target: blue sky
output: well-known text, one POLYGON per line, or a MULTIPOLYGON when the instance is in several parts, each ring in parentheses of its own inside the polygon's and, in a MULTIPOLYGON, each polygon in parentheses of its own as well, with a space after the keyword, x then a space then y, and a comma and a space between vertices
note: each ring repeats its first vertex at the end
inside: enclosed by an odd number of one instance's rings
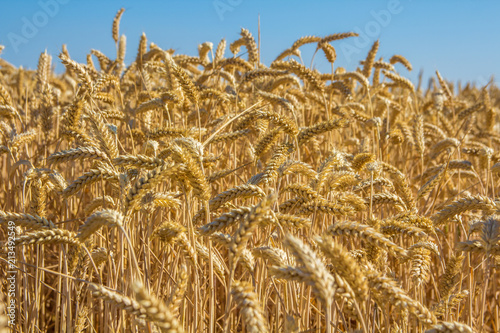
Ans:
MULTIPOLYGON (((126 8, 119 31, 127 36, 127 62, 135 58, 140 35, 145 32, 149 40, 166 49, 172 48, 183 54, 197 55, 197 44, 210 41, 216 45, 222 37, 231 42, 238 38, 241 27, 249 29, 257 39, 259 13, 261 22, 261 59, 267 65, 282 51, 290 46, 297 38, 307 35, 322 36, 338 32, 357 31, 363 36, 357 40, 350 39, 333 43, 337 51, 336 65, 352 71, 365 56, 376 39, 380 41, 379 56, 389 59, 393 54, 402 54, 415 66, 413 72, 408 73, 400 66, 398 70, 415 81, 420 69, 424 69, 424 77, 432 76, 437 68, 445 78, 454 81, 473 81, 479 84, 486 84, 491 75, 500 78, 500 2, 493 0, 419 1, 415 0, 349 1, 320 1, 208 0, 204 1, 181 0, 135 1, 22 0, 18 1, 2 1, 0 16, 0 43, 6 47, 1 56, 14 65, 35 69, 39 54, 47 49, 57 63, 62 44, 66 42, 71 57, 83 63, 86 55, 93 47, 113 58, 116 51, 111 35, 112 18, 120 7, 126 8)), ((320 53, 315 57, 314 66, 324 72, 331 68, 320 53)), ((309 65, 314 46, 303 48, 304 62, 309 65)), ((56 70, 63 67, 58 63, 56 70)))

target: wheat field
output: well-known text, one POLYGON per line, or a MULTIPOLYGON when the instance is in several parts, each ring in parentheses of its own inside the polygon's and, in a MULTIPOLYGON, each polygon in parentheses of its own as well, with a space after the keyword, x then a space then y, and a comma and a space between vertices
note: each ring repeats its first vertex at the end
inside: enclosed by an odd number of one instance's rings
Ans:
POLYGON ((268 65, 260 63, 259 41, 245 28, 237 41, 199 44, 198 55, 181 55, 148 41, 144 33, 140 39, 135 62, 125 65, 126 37, 118 31, 123 8, 112 22, 112 36, 118 53, 113 57, 91 49, 86 63, 75 62, 64 45, 57 59, 41 52, 36 72, 15 67, 0 58, 0 277, 0 332, 130 332, 499 332, 500 291, 497 270, 500 266, 500 89, 492 83, 482 87, 448 82, 437 71, 427 86, 407 80, 412 55, 379 58, 377 40, 358 68, 345 69, 336 65, 336 41, 358 36, 354 33, 338 33, 322 37, 308 36, 300 38, 268 65), (316 45, 315 57, 327 57, 332 71, 320 74, 301 57, 301 46, 316 45), (52 71, 57 60, 65 66, 62 75, 52 71))

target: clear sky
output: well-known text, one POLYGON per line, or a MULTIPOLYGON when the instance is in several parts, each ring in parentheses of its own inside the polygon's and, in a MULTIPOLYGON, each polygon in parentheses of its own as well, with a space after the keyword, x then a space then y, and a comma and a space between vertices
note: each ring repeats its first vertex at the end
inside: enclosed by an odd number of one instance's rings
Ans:
MULTIPOLYGON (((116 51, 111 35, 111 23, 116 12, 121 6, 126 9, 121 21, 120 33, 127 35, 127 62, 135 58, 140 35, 145 32, 149 40, 166 49, 173 48, 179 53, 197 55, 197 44, 210 40, 215 45, 224 37, 229 43, 238 38, 241 27, 249 29, 257 39, 259 13, 261 24, 261 59, 267 65, 282 51, 290 46, 297 38, 307 35, 322 36, 339 32, 357 31, 362 37, 333 43, 337 51, 337 65, 353 70, 366 55, 375 40, 380 39, 379 55, 387 59, 394 54, 404 55, 414 66, 413 73, 406 73, 402 67, 397 69, 415 81, 420 69, 424 69, 425 77, 432 75, 437 68, 445 78, 454 81, 472 81, 484 85, 493 74, 498 82, 500 71, 500 0, 454 0, 384 0, 380 1, 342 0, 319 1, 275 0, 161 0, 153 1, 109 0, 105 1, 87 0, 26 0, 10 1, 0 0, 0 44, 6 45, 1 57, 18 67, 35 68, 40 53, 47 49, 55 61, 63 43, 67 44, 70 55, 77 61, 85 62, 85 56, 93 47, 113 58, 116 51)), ((314 66, 323 71, 330 70, 326 59, 320 54, 315 57, 314 66)), ((303 49, 304 62, 309 65, 314 47, 303 49)), ((63 67, 58 63, 56 70, 63 67)), ((231 56, 228 48, 226 56, 231 56)))

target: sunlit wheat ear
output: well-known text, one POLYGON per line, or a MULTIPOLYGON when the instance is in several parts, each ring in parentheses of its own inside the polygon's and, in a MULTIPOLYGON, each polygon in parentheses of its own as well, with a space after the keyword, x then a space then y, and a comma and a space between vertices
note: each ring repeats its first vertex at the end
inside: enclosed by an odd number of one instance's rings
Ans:
POLYGON ((324 304, 328 304, 332 299, 335 292, 334 287, 334 280, 331 274, 327 270, 324 264, 310 247, 306 245, 300 240, 289 234, 286 237, 285 246, 291 251, 300 267, 308 276, 308 284, 312 287, 315 294, 324 304))
POLYGON ((461 268, 462 268, 462 264, 465 257, 460 254, 458 255, 454 255, 449 258, 446 264, 446 268, 444 273, 439 279, 439 290, 441 298, 445 298, 449 296, 459 281, 461 268))
POLYGON ((318 72, 312 70, 292 59, 286 62, 282 61, 276 61, 271 64, 271 68, 290 71, 306 82, 314 89, 320 92, 323 92, 325 88, 323 82, 321 82, 321 78, 318 72))
POLYGON ((82 189, 103 179, 112 182, 118 182, 118 174, 113 170, 102 165, 97 169, 92 169, 88 172, 85 173, 70 184, 61 192, 64 197, 69 197, 82 190, 82 189))
MULTIPOLYGON (((216 196, 209 200, 209 208, 211 212, 216 210, 226 203, 235 199, 239 198, 254 197, 261 198, 265 196, 264 192, 259 186, 250 184, 243 184, 245 185, 240 185, 222 192, 216 195, 216 196)), ((197 222, 201 220, 205 217, 206 210, 202 209, 197 212, 193 218, 193 222, 197 222)))
POLYGON ((126 211, 136 206, 144 195, 165 179, 176 172, 181 171, 181 167, 177 166, 172 162, 162 164, 162 165, 152 170, 142 177, 135 182, 128 192, 126 196, 124 209, 126 211))
POLYGON ((18 330, 86 331, 195 332, 281 332, 336 331, 356 332, 457 332, 488 331, 497 323, 496 272, 500 266, 499 224, 500 138, 498 131, 500 91, 493 81, 483 85, 456 84, 437 73, 425 84, 421 72, 415 80, 408 79, 411 57, 379 55, 379 41, 374 40, 357 66, 340 67, 336 56, 358 35, 352 32, 301 37, 276 54, 271 64, 260 58, 266 37, 243 28, 236 39, 215 44, 200 39, 192 55, 177 49, 163 49, 142 34, 133 57, 126 53, 127 38, 119 28, 124 9, 118 10, 110 28, 116 50, 108 54, 92 48, 81 63, 72 58, 65 44, 54 62, 47 51, 39 53, 37 70, 18 68, 0 58, 0 235, 0 271, 16 272, 15 297, 1 299, 12 287, 7 279, 0 294, 0 332, 5 331, 10 302, 15 298, 18 330), (43 310, 42 305, 60 306, 57 312, 43 310), (57 61, 64 65, 60 74, 54 70, 57 61))
POLYGON ((178 281, 176 286, 170 297, 168 302, 170 310, 175 317, 179 312, 179 308, 186 292, 188 281, 188 277, 187 267, 184 265, 182 265, 179 272, 178 281))
POLYGON ((232 243, 229 248, 230 257, 233 267, 237 261, 242 251, 245 247, 247 242, 252 235, 255 229, 263 220, 267 218, 271 206, 276 199, 276 194, 271 194, 266 197, 258 204, 255 206, 253 206, 251 210, 240 223, 239 227, 234 235, 232 243))
POLYGON ((304 143, 308 141, 311 137, 336 129, 340 128, 345 127, 349 124, 348 120, 341 118, 339 119, 335 119, 328 121, 323 122, 300 130, 298 137, 299 145, 304 143))
POLYGON ((432 216, 433 223, 437 226, 441 225, 445 223, 451 218, 456 215, 468 211, 473 210, 494 211, 499 204, 487 197, 478 195, 464 197, 458 200, 445 207, 432 216))
POLYGON ((323 239, 318 237, 315 239, 321 250, 331 261, 335 272, 345 279, 360 299, 364 299, 368 293, 368 286, 366 278, 362 270, 351 255, 348 252, 345 248, 338 244, 334 243, 330 237, 324 235, 323 239))
POLYGON ((294 194, 303 198, 308 201, 314 200, 320 197, 320 195, 314 190, 310 187, 306 185, 296 184, 291 184, 289 185, 288 185, 281 190, 284 192, 290 192, 294 194))
POLYGON ((95 213, 88 217, 83 225, 79 229, 76 238, 83 242, 94 233, 98 231, 101 227, 105 226, 112 227, 118 227, 122 226, 123 220, 124 218, 122 214, 114 210, 106 209, 95 213))
POLYGON ((194 84, 192 80, 189 76, 184 69, 180 68, 172 59, 167 56, 168 65, 173 75, 181 87, 181 88, 188 100, 194 104, 198 103, 199 97, 199 93, 198 89, 194 84))
POLYGON ((52 163, 61 163, 76 160, 88 159, 107 160, 107 155, 98 148, 90 147, 79 147, 81 148, 72 149, 55 153, 51 155, 47 158, 47 163, 51 164, 52 163))
POLYGON ((410 62, 404 57, 401 55, 393 55, 389 60, 391 64, 401 63, 408 71, 410 71, 412 70, 412 66, 410 62))
POLYGON ((179 146, 175 146, 174 151, 177 157, 178 161, 184 164, 185 168, 184 176, 185 176, 189 183, 193 188, 195 194, 200 200, 205 201, 209 199, 211 194, 211 189, 203 173, 200 163, 194 158, 193 154, 189 153, 189 148, 185 147, 182 150, 179 146))
POLYGON ((202 235, 208 235, 221 230, 234 224, 238 222, 242 219, 251 211, 251 207, 242 207, 232 210, 228 213, 224 213, 218 217, 208 224, 202 226, 198 229, 202 235))
POLYGON ((396 74, 386 71, 382 72, 386 77, 390 79, 397 85, 407 89, 411 91, 412 92, 416 91, 415 90, 413 83, 409 80, 396 74))
POLYGON ((309 219, 294 215, 289 214, 277 213, 276 212, 276 217, 280 225, 281 225, 290 229, 301 228, 306 228, 311 226, 311 220, 309 219))
POLYGON ((261 258, 267 260, 268 260, 269 264, 280 267, 286 266, 288 260, 288 256, 283 250, 279 248, 267 247, 259 247, 251 249, 255 257, 261 258))
POLYGON ((469 290, 463 290, 456 293, 451 294, 447 297, 441 299, 441 301, 431 308, 433 312, 436 316, 443 316, 446 311, 455 311, 469 296, 469 290))
MULTIPOLYGON (((296 136, 298 133, 298 128, 296 122, 288 116, 268 111, 257 111, 257 117, 262 119, 266 119, 270 121, 283 128, 284 131, 292 136, 296 136)), ((260 96, 272 103, 278 104, 291 113, 293 113, 292 107, 290 103, 282 98, 278 96, 271 94, 263 92, 259 92, 259 96, 260 96)))
POLYGON ((141 306, 137 301, 132 298, 126 296, 114 291, 107 289, 103 286, 95 284, 89 284, 88 288, 91 292, 93 297, 97 298, 114 305, 130 314, 135 316, 144 317, 146 313, 146 309, 141 306))
POLYGON ((106 206, 103 208, 111 207, 109 208, 114 208, 115 204, 115 202, 111 196, 107 195, 104 196, 95 198, 85 206, 85 211, 84 211, 86 216, 90 216, 95 210, 102 206, 106 206))
POLYGON ((404 257, 408 256, 408 251, 394 243, 378 232, 373 228, 366 225, 359 224, 355 222, 340 222, 336 223, 328 228, 328 233, 333 236, 350 235, 354 235, 358 236, 362 239, 378 247, 381 247, 396 253, 404 257))
POLYGON ((380 232, 385 235, 390 236, 399 235, 404 236, 402 235, 407 235, 411 237, 423 238, 427 238, 428 234, 424 230, 424 229, 406 222, 399 220, 393 220, 389 221, 385 221, 380 227, 380 232))
POLYGON ((118 42, 119 36, 119 26, 122 14, 124 13, 125 9, 123 8, 121 8, 117 13, 113 21, 112 28, 112 37, 116 44, 118 42))
POLYGON ((11 221, 14 222, 15 226, 20 226, 29 227, 35 229, 55 229, 57 228, 53 222, 37 215, 24 214, 18 213, 0 211, 0 223, 5 224, 11 221))
POLYGON ((136 295, 135 299, 145 311, 145 315, 147 319, 156 323, 163 332, 176 333, 184 332, 182 326, 174 316, 170 310, 162 301, 158 300, 155 296, 150 294, 141 283, 136 281, 131 284, 136 295))
POLYGON ((268 323, 261 305, 260 304, 257 294, 253 291, 253 287, 249 283, 241 281, 235 281, 231 288, 231 292, 236 303, 242 315, 246 330, 253 333, 262 332, 269 332, 268 323))
POLYGON ((265 168, 258 180, 257 183, 262 183, 268 186, 272 181, 276 179, 278 175, 277 171, 279 167, 287 158, 293 151, 295 147, 289 143, 284 143, 275 149, 271 158, 267 163, 265 168))
POLYGON ((16 246, 22 246, 34 244, 64 244, 79 245, 80 241, 75 238, 76 234, 70 231, 62 229, 48 229, 34 232, 22 235, 15 239, 16 246))
MULTIPOLYGON (((59 57, 66 68, 73 71, 77 74, 78 78, 82 84, 83 89, 82 95, 87 94, 91 94, 93 91, 93 82, 87 70, 83 65, 72 60, 65 54, 61 53, 59 57)), ((75 96, 75 102, 81 103, 81 96, 75 96)))
POLYGON ((375 298, 382 302, 384 304, 393 304, 398 307, 400 311, 407 309, 419 319, 422 323, 431 324, 436 322, 435 316, 423 305, 419 302, 409 297, 404 290, 398 287, 395 281, 375 271, 371 271, 367 273, 368 285, 375 298))
POLYGON ((456 322, 440 322, 439 324, 432 326, 432 328, 425 331, 425 333, 472 333, 473 331, 468 325, 456 322))

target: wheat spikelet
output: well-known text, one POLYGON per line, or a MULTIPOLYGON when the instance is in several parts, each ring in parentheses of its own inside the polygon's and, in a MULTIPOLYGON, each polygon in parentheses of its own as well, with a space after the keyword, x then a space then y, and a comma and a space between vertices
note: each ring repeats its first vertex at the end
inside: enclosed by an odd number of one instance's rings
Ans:
POLYGON ((95 112, 90 112, 89 115, 90 122, 96 138, 102 151, 104 151, 110 159, 112 159, 118 156, 118 151, 115 140, 112 133, 107 125, 105 121, 99 113, 95 112))
POLYGON ((282 131, 282 127, 278 127, 278 128, 272 130, 260 139, 256 144, 254 148, 254 152, 256 156, 260 156, 264 154, 271 149, 272 144, 277 140, 279 135, 282 131))
MULTIPOLYGON (((371 198, 373 205, 380 204, 385 204, 401 206, 405 211, 407 208, 405 204, 401 198, 397 195, 392 193, 382 192, 383 193, 379 193, 373 194, 371 198)), ((365 202, 368 206, 370 202, 370 198, 366 198, 365 202)))
MULTIPOLYGON (((256 196, 257 197, 264 197, 265 195, 264 191, 259 187, 255 185, 249 184, 244 184, 220 193, 213 198, 209 200, 209 209, 212 211, 216 210, 224 204, 237 198, 243 198, 256 196)), ((193 217, 193 222, 199 221, 204 216, 206 210, 202 209, 193 217)))
POLYGON ((11 140, 10 143, 10 149, 12 150, 16 150, 21 146, 24 144, 27 144, 31 142, 36 138, 36 134, 37 134, 35 130, 30 130, 23 133, 15 135, 11 140))
POLYGON ((423 247, 418 248, 411 251, 411 259, 412 267, 411 265, 410 275, 415 285, 418 286, 429 281, 430 275, 430 264, 431 258, 429 250, 423 247))
POLYGON ((173 209, 178 209, 181 205, 181 201, 175 197, 181 195, 178 193, 154 193, 150 192, 145 194, 141 200, 137 208, 135 209, 141 208, 139 209, 153 210, 158 207, 163 207, 173 209))
POLYGON ((295 41, 292 45, 290 49, 293 50, 295 50, 299 48, 304 45, 312 43, 316 43, 321 41, 321 38, 316 36, 304 36, 295 41))
POLYGON ((197 104, 199 97, 199 93, 192 80, 186 72, 185 70, 176 65, 172 59, 167 57, 168 65, 171 70, 173 75, 179 83, 183 92, 186 96, 193 104, 197 104))
POLYGON ((356 72, 347 72, 345 73, 339 74, 335 74, 335 78, 338 80, 344 80, 349 79, 354 80, 358 82, 364 87, 365 91, 369 90, 369 86, 370 86, 368 79, 362 73, 356 72))
POLYGON ((339 169, 347 165, 345 158, 343 154, 337 151, 334 151, 322 162, 317 171, 317 177, 311 182, 311 186, 317 191, 320 192, 325 185, 328 179, 328 175, 335 169, 339 169))
POLYGON ((65 54, 61 53, 59 57, 68 70, 74 71, 77 74, 78 78, 82 84, 84 89, 82 94, 87 94, 85 93, 91 94, 93 91, 93 85, 92 80, 88 72, 84 66, 72 60, 65 54))
POLYGON ((209 199, 211 194, 211 189, 204 175, 200 163, 196 159, 197 154, 189 148, 185 146, 182 149, 178 146, 174 146, 174 151, 177 157, 177 161, 183 163, 185 166, 184 176, 186 177, 190 184, 193 188, 195 194, 200 200, 204 201, 209 199))
POLYGON ((308 283, 307 276, 309 275, 298 268, 289 266, 269 266, 268 274, 280 280, 293 281, 308 283))
POLYGON ((0 84, 0 98, 4 99, 2 104, 4 103, 7 105, 12 105, 12 98, 9 92, 4 86, 3 84, 0 84))
POLYGON ((273 155, 266 165, 265 169, 262 174, 257 183, 261 183, 268 184, 277 178, 278 174, 278 169, 281 164, 285 161, 290 153, 294 150, 294 146, 289 143, 284 143, 276 148, 273 153, 273 155))
POLYGON ((464 290, 460 292, 455 294, 452 294, 448 297, 443 298, 433 309, 433 312, 438 316, 442 316, 444 315, 446 311, 451 311, 459 305, 465 299, 469 296, 469 294, 468 290, 464 290))
POLYGON ((149 169, 154 169, 164 164, 163 160, 159 158, 142 155, 121 155, 113 159, 113 164, 116 166, 123 166, 132 168, 149 169))

